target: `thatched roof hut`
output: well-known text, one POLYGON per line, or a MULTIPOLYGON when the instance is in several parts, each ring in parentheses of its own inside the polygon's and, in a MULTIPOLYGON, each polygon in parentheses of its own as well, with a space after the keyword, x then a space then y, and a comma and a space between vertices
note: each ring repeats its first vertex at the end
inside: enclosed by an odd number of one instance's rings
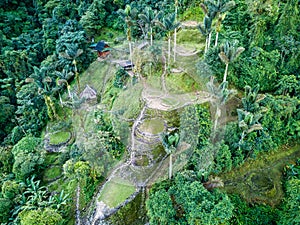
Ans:
POLYGON ((85 89, 81 92, 80 97, 81 99, 85 99, 87 101, 97 102, 97 91, 93 88, 88 85, 86 85, 85 89))

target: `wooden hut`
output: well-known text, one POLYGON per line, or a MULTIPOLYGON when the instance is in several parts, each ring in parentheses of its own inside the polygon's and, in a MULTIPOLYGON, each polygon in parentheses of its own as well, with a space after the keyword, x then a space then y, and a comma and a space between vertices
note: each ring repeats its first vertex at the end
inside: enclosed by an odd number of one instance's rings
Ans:
POLYGON ((98 57, 103 58, 108 57, 106 56, 110 54, 110 49, 108 44, 103 41, 99 41, 95 46, 94 44, 94 50, 97 51, 98 57))
POLYGON ((125 60, 123 61, 119 61, 118 63, 123 69, 127 70, 131 70, 134 66, 134 64, 129 60, 125 60))
POLYGON ((87 100, 87 102, 96 104, 97 102, 97 91, 93 88, 88 85, 86 85, 85 89, 81 92, 80 97, 80 99, 85 99, 86 102, 87 100))

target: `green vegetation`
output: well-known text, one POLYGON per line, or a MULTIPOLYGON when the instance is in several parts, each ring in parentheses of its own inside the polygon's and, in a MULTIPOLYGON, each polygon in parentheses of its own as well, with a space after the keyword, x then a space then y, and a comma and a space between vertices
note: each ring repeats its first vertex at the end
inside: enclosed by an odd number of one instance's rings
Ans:
POLYGON ((55 179, 60 177, 62 173, 62 168, 60 167, 51 167, 53 168, 46 169, 43 176, 43 179, 47 181, 55 179))
POLYGON ((51 134, 49 139, 50 139, 49 143, 52 145, 56 145, 61 144, 67 142, 70 138, 71 137, 71 133, 66 131, 62 131, 58 132, 51 134))
POLYGON ((191 77, 188 74, 182 73, 178 74, 171 74, 166 77, 166 84, 168 88, 168 90, 172 93, 185 93, 194 92, 197 90, 199 90, 199 84, 191 77))
POLYGON ((123 180, 119 178, 114 178, 105 184, 98 201, 102 201, 111 208, 113 208, 117 206, 126 200, 129 196, 135 192, 135 188, 133 184, 125 180, 123 180))
POLYGON ((150 119, 152 120, 147 120, 143 121, 143 122, 139 129, 140 129, 140 131, 152 134, 157 134, 161 133, 164 129, 164 121, 163 121, 159 119, 150 119))
POLYGON ((121 204, 141 186, 146 186, 137 198, 111 217, 113 224, 232 224, 299 224, 300 174, 300 153, 299 148, 300 126, 300 38, 299 25, 300 17, 298 0, 233 0, 153 0, 149 1, 91 0, 72 1, 66 0, 0 1, 0 224, 39 224, 75 224, 75 214, 95 219, 93 212, 100 200, 112 208, 121 204), (103 58, 101 46, 93 47, 99 40, 104 40, 107 55, 103 58), (101 188, 100 199, 95 197, 101 188))

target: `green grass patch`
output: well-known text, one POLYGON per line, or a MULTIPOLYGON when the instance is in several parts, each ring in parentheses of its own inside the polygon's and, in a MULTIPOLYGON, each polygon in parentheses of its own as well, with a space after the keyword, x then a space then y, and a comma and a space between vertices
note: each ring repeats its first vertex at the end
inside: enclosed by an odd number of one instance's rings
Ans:
POLYGON ((183 13, 179 15, 179 19, 182 21, 186 21, 191 20, 199 22, 202 22, 204 17, 204 15, 203 11, 200 6, 196 6, 194 7, 190 7, 183 12, 183 13))
POLYGON ((185 29, 187 30, 182 30, 178 32, 177 37, 177 44, 182 44, 182 43, 191 45, 192 44, 199 44, 203 42, 205 42, 205 37, 202 35, 201 34, 199 30, 195 29, 185 29))
POLYGON ((139 129, 143 132, 145 132, 153 134, 157 134, 163 132, 164 128, 164 121, 160 119, 156 118, 157 119, 148 119, 144 121, 143 122, 141 125, 139 129))
POLYGON ((66 142, 70 139, 71 135, 71 133, 66 131, 61 131, 59 132, 55 132, 57 133, 50 134, 50 138, 49 143, 52 145, 56 145, 66 142))
MULTIPOLYGON (((85 85, 89 85, 95 89, 96 89, 99 94, 104 87, 107 81, 113 77, 116 71, 116 68, 110 64, 104 61, 103 62, 95 61, 89 67, 84 73, 80 75, 80 79, 81 89, 83 90, 85 86, 85 85)), ((76 85, 75 82, 74 85, 76 85)))
POLYGON ((49 168, 44 171, 44 174, 43 179, 46 181, 52 180, 57 178, 61 176, 62 172, 62 168, 59 166, 54 166, 56 167, 49 168))
MULTIPOLYGON (((159 90, 157 91, 161 91, 162 89, 161 81, 161 77, 162 71, 160 74, 152 75, 154 76, 149 76, 147 79, 147 85, 148 85, 153 88, 159 90)), ((159 95, 162 93, 157 94, 159 95)))
MULTIPOLYGON (((96 43, 97 42, 103 40, 107 42, 112 42, 114 39, 122 36, 123 38, 124 34, 122 31, 120 31, 110 28, 105 27, 101 29, 101 31, 100 35, 95 38, 96 43)), ((111 43, 107 43, 110 45, 111 45, 111 43)), ((124 38, 126 38, 125 36, 124 38)))
POLYGON ((296 158, 300 157, 300 146, 298 145, 291 148, 282 147, 281 149, 269 153, 261 154, 255 159, 251 159, 247 160, 244 164, 239 167, 234 169, 229 172, 219 175, 225 184, 225 190, 229 193, 239 194, 241 196, 249 202, 256 202, 260 203, 269 204, 273 206, 280 203, 284 195, 281 182, 283 169, 286 164, 293 162, 296 158))
POLYGON ((140 100, 143 87, 140 83, 137 84, 125 90, 122 90, 119 94, 119 96, 115 99, 113 104, 112 111, 117 112, 127 119, 131 119, 136 118, 142 108, 142 105, 140 100))
POLYGON ((166 153, 163 146, 162 145, 158 145, 152 152, 152 153, 154 160, 159 160, 163 158, 166 154, 166 153))
POLYGON ((162 99, 162 103, 167 106, 175 107, 178 106, 179 102, 177 99, 171 97, 167 97, 162 99))
POLYGON ((171 74, 167 76, 166 77, 166 85, 168 90, 172 93, 177 93, 179 94, 189 92, 195 92, 195 91, 200 89, 200 85, 192 78, 187 74, 186 73, 182 73, 180 74, 171 74))
POLYGON ((53 165, 57 165, 59 164, 59 160, 60 156, 61 153, 57 153, 53 152, 54 153, 47 153, 45 158, 44 165, 46 166, 53 165))
POLYGON ((124 180, 120 178, 113 178, 113 179, 106 183, 103 189, 99 198, 99 201, 103 201, 105 204, 112 208, 117 206, 126 200, 129 196, 135 192, 135 186, 128 181, 124 180))

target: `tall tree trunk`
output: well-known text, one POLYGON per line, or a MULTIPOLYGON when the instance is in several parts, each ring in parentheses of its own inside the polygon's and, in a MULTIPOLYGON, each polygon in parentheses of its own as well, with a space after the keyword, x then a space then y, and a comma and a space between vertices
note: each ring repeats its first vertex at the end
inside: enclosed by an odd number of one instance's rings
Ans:
POLYGON ((207 50, 208 51, 210 47, 211 37, 211 31, 208 36, 207 50))
POLYGON ((78 93, 80 93, 80 85, 79 74, 77 68, 77 63, 75 59, 74 58, 73 65, 74 63, 75 75, 77 83, 78 93))
POLYGON ((132 71, 133 69, 133 58, 132 45, 130 40, 129 43, 129 48, 130 56, 131 66, 132 71))
POLYGON ((225 82, 227 78, 228 69, 228 65, 229 65, 227 62, 225 69, 224 75, 223 82, 225 82))
POLYGON ((174 47, 173 51, 174 55, 174 63, 176 60, 176 52, 177 38, 177 29, 175 29, 174 36, 174 47))
POLYGON ((169 178, 171 181, 172 175, 172 158, 173 154, 171 153, 169 157, 169 178))
POLYGON ((153 43, 153 29, 150 25, 150 44, 152 47, 153 43))
MULTIPOLYGON (((174 36, 174 50, 173 48, 174 56, 174 63, 176 60, 176 53, 177 37, 177 30, 175 27, 174 36)), ((178 4, 178 0, 175 0, 175 22, 177 22, 177 18, 178 4)))
POLYGON ((215 48, 217 46, 218 40, 219 32, 216 32, 216 37, 215 44, 215 48))
POLYGON ((215 115, 214 128, 214 136, 216 133, 218 122, 218 121, 221 115, 221 111, 219 107, 220 106, 217 106, 215 115))
POLYGON ((170 66, 170 62, 171 48, 171 36, 169 33, 168 38, 168 68, 170 66))
POLYGON ((78 181, 76 192, 76 206, 75 219, 75 223, 76 225, 80 225, 80 186, 78 181))
POLYGON ((207 51, 208 39, 208 38, 209 37, 206 37, 205 48, 204 53, 208 52, 207 51))
POLYGON ((61 106, 63 107, 63 102, 60 94, 59 93, 59 98, 61 106))

